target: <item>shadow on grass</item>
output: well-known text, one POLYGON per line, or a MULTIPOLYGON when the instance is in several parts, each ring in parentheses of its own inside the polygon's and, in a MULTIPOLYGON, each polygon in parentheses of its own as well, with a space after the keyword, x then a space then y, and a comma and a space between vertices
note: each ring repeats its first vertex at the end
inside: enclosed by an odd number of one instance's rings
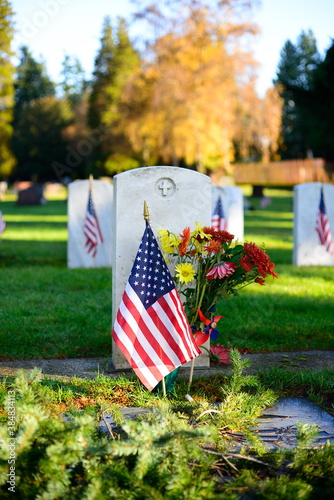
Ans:
POLYGON ((65 267, 67 263, 67 241, 47 241, 25 240, 2 240, 0 247, 0 267, 40 266, 53 265, 59 267, 65 267))
MULTIPOLYGON (((217 310, 217 314, 221 314, 225 317, 219 322, 218 327, 220 333, 217 343, 227 346, 231 346, 256 352, 266 351, 317 350, 334 350, 334 311, 332 297, 324 294, 320 296, 305 296, 294 295, 288 281, 287 286, 282 288, 282 292, 268 293, 258 293, 253 290, 249 293, 241 292, 240 296, 222 302, 217 310)), ((314 270, 314 276, 319 277, 319 273, 314 270)), ((312 270, 307 277, 312 276, 312 270)))

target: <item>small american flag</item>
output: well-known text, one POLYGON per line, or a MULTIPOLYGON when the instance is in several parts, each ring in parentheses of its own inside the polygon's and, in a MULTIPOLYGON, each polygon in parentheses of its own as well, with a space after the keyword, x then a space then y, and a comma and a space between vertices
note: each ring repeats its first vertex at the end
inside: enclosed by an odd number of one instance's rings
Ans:
POLYGON ((146 228, 128 280, 116 318, 112 333, 114 341, 126 358, 142 383, 151 390, 167 375, 178 367, 196 357, 201 353, 194 340, 172 277, 168 269, 150 225, 146 221, 146 228))
POLYGON ((93 257, 96 256, 98 244, 103 243, 103 238, 98 219, 95 210, 92 197, 92 190, 90 182, 89 191, 88 202, 87 207, 83 230, 86 241, 85 245, 87 253, 93 257))
POLYGON ((4 221, 2 216, 2 212, 0 210, 0 236, 3 233, 6 227, 6 225, 5 221, 4 221))
POLYGON ((213 229, 218 230, 227 230, 227 222, 225 218, 221 198, 219 197, 216 204, 212 217, 212 221, 211 225, 213 229))
POLYGON ((331 233, 329 221, 326 211, 325 203, 324 198, 323 187, 321 187, 320 201, 318 213, 316 221, 316 226, 315 228, 319 236, 320 243, 325 246, 327 251, 330 255, 334 255, 334 248, 331 233))

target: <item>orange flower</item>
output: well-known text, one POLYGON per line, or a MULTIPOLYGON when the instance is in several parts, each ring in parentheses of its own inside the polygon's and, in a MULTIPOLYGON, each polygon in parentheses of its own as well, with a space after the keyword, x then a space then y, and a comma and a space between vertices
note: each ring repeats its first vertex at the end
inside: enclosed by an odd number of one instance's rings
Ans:
POLYGON ((210 240, 208 245, 203 248, 209 253, 215 253, 220 251, 221 249, 221 245, 219 241, 214 240, 210 240))
POLYGON ((190 227, 186 227, 180 235, 182 241, 179 247, 179 253, 181 256, 185 255, 187 246, 188 246, 190 239, 190 227))

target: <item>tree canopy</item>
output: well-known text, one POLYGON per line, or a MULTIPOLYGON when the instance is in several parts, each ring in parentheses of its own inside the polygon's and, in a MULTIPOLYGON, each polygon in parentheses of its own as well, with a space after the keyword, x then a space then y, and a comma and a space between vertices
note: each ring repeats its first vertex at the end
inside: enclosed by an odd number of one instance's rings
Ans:
POLYGON ((65 55, 60 83, 56 84, 49 77, 44 63, 36 60, 27 47, 21 47, 15 75, 11 65, 12 13, 9 1, 1 2, 0 46, 1 50, 0 79, 0 175, 9 175, 17 161, 13 177, 45 179, 69 175, 74 178, 86 176, 91 172, 95 175, 110 175, 143 165, 166 164, 184 166, 206 173, 219 166, 229 172, 234 161, 264 161, 283 158, 303 158, 312 153, 330 159, 334 157, 332 142, 332 126, 333 50, 329 49, 323 61, 319 55, 315 38, 311 30, 301 33, 295 45, 289 39, 284 45, 273 85, 262 99, 256 93, 257 63, 254 59, 251 42, 258 31, 253 14, 254 0, 134 0, 136 11, 133 23, 144 23, 143 36, 134 42, 131 37, 128 22, 122 18, 104 18, 92 78, 88 81, 79 60, 74 56, 65 55))
POLYGON ((15 159, 11 151, 10 142, 13 131, 12 124, 14 93, 13 78, 14 68, 11 61, 12 52, 11 48, 11 44, 13 36, 13 12, 9 1, 3 0, 0 3, 0 177, 6 178, 12 171, 15 165, 15 159))

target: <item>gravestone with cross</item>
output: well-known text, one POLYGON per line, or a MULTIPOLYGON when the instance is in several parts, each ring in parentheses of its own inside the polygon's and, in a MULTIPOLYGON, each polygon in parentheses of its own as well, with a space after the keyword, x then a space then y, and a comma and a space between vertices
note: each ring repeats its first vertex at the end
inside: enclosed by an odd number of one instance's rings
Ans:
POLYGON ((212 213, 214 211, 219 197, 221 200, 223 212, 226 219, 227 227, 227 231, 234 235, 236 240, 243 241, 244 237, 244 202, 242 190, 236 186, 224 186, 224 187, 213 185, 212 188, 212 213))
MULTIPOLYGON (((143 218, 143 205, 146 200, 149 211, 151 227, 158 240, 158 228, 164 228, 179 235, 187 225, 193 229, 196 221, 205 225, 211 225, 211 181, 208 176, 192 171, 176 167, 164 166, 155 166, 153 167, 144 167, 119 174, 114 177, 113 226, 112 232, 113 236, 112 266, 113 270, 112 295, 112 325, 115 319, 129 275, 145 229, 145 222, 143 218)), ((129 368, 129 364, 113 342, 113 364, 116 369, 129 368)), ((206 352, 195 359, 195 366, 208 366, 210 361, 206 352)))
POLYGON ((112 236, 111 232, 112 212, 113 185, 109 183, 97 180, 92 180, 92 197, 96 215, 98 220, 103 238, 103 243, 98 244, 95 257, 88 253, 85 245, 86 241, 84 233, 84 224, 88 202, 89 188, 89 180, 81 180, 70 183, 68 187, 68 232, 67 255, 67 264, 69 268, 86 268, 111 267, 111 263, 112 259, 111 254, 112 249, 111 244, 112 236))
POLYGON ((321 241, 316 228, 319 215, 319 209, 321 193, 321 187, 323 190, 323 198, 328 225, 330 232, 328 236, 332 238, 334 246, 334 186, 318 182, 299 184, 294 187, 294 220, 293 235, 294 239, 293 260, 293 264, 300 266, 334 266, 334 256, 321 241))

